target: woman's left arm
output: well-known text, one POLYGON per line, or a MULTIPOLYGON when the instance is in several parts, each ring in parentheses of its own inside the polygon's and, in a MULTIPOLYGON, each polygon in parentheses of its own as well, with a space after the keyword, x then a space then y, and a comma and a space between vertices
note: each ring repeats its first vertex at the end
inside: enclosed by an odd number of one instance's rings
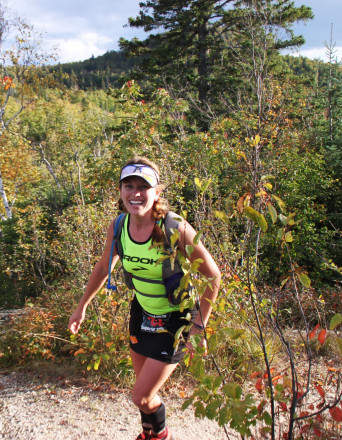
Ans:
MULTIPOLYGON (((200 300, 200 311, 197 315, 194 320, 195 325, 202 326, 202 325, 206 326, 212 310, 211 302, 215 302, 217 297, 220 285, 221 277, 220 271, 212 256, 202 243, 201 241, 196 245, 194 245, 193 241, 196 235, 196 232, 192 226, 184 220, 179 226, 178 230, 180 234, 179 242, 180 250, 185 254, 186 245, 190 245, 194 247, 194 249, 190 256, 190 262, 200 258, 204 261, 199 266, 200 273, 209 279, 211 279, 210 283, 204 292, 200 300)), ((199 333, 201 330, 193 326, 191 330, 191 334, 199 333)))

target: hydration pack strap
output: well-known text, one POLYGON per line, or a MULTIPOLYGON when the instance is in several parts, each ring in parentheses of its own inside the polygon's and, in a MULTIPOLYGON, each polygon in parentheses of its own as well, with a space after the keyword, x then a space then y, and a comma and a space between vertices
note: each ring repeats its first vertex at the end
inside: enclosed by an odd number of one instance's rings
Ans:
POLYGON ((124 214, 122 213, 116 220, 114 223, 114 233, 111 248, 109 263, 108 275, 107 288, 115 291, 118 288, 114 285, 111 285, 111 270, 114 247, 115 247, 117 233, 121 222, 122 217, 123 219, 124 214))

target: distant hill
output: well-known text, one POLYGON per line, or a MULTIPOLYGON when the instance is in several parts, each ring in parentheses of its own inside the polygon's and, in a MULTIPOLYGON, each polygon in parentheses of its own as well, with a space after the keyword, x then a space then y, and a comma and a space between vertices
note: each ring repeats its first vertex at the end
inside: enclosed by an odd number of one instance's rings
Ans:
MULTIPOLYGON (((96 57, 92 57, 84 61, 59 64, 49 68, 54 71, 58 82, 66 86, 71 88, 75 87, 84 90, 96 90, 100 89, 104 90, 121 87, 125 76, 137 64, 136 60, 129 58, 124 54, 113 50, 107 52, 103 55, 96 57)), ((294 75, 309 78, 313 78, 318 68, 324 65, 324 62, 303 57, 295 57, 288 55, 282 57, 285 62, 294 75)))
POLYGON ((69 87, 76 87, 80 89, 86 90, 107 89, 120 86, 123 80, 120 81, 120 76, 128 72, 134 65, 134 61, 128 58, 122 53, 115 51, 108 51, 103 55, 96 57, 93 56, 85 61, 59 64, 49 68, 56 73, 56 77, 60 82, 69 87))

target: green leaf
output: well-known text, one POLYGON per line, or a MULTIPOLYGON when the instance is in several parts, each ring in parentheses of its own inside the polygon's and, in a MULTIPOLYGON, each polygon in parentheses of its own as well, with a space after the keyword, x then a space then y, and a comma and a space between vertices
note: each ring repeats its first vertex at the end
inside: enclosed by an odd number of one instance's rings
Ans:
POLYGON ((332 318, 330 322, 330 330, 336 329, 335 328, 335 327, 342 323, 342 316, 339 312, 332 317, 332 318))
POLYGON ((109 354, 107 353, 102 353, 100 356, 104 361, 108 361, 110 358, 109 354))
POLYGON ((201 189, 202 185, 202 181, 197 177, 195 177, 194 182, 198 189, 201 189))
POLYGON ((273 224, 276 223, 277 219, 277 212, 273 205, 270 203, 267 204, 267 205, 269 212, 270 213, 273 224))
POLYGON ((198 245, 201 238, 203 234, 203 231, 201 230, 197 232, 193 240, 194 245, 198 245))
POLYGON ((219 388, 221 386, 223 379, 221 376, 217 376, 214 381, 213 384, 213 385, 212 389, 215 390, 219 388))
POLYGON ((287 224, 287 217, 285 215, 281 214, 279 216, 280 221, 286 226, 287 224))
POLYGON ((285 234, 285 241, 288 242, 293 242, 293 238, 292 233, 293 232, 289 231, 285 234))
POLYGON ((310 288, 311 282, 311 281, 309 277, 304 273, 301 273, 297 274, 300 281, 303 285, 303 286, 308 288, 309 286, 310 288))
POLYGON ((336 338, 336 340, 339 350, 339 351, 342 356, 342 339, 340 338, 336 338))
POLYGON ((272 422, 272 418, 270 414, 266 411, 265 411, 262 416, 263 419, 268 426, 271 426, 273 421, 272 422))
POLYGON ((170 238, 171 244, 171 246, 173 249, 180 236, 180 234, 178 230, 176 229, 170 228, 171 234, 172 234, 170 238))
POLYGON ((186 255, 189 256, 191 255, 194 250, 194 246, 190 245, 186 245, 186 255))
POLYGON ((95 371, 97 371, 99 367, 100 361, 101 363, 101 358, 97 359, 94 363, 93 367, 95 371))
POLYGON ((229 383, 225 385, 222 388, 223 391, 226 396, 231 398, 238 399, 240 398, 242 392, 241 388, 238 384, 234 383, 229 383))
POLYGON ((244 329, 229 328, 225 328, 224 330, 223 328, 223 333, 228 334, 229 337, 234 340, 238 339, 242 336, 246 334, 246 330, 244 329))
POLYGON ((283 211, 285 207, 285 202, 284 204, 283 200, 278 197, 274 195, 273 196, 273 197, 276 201, 278 204, 278 205, 282 211, 283 211))
POLYGON ((189 398, 191 399, 188 399, 183 403, 182 408, 183 412, 185 410, 192 404, 193 400, 194 399, 189 398))
POLYGON ((265 180, 274 179, 275 179, 275 176, 273 175, 264 175, 261 177, 261 181, 265 180))
POLYGON ((211 420, 215 418, 216 417, 218 408, 220 407, 223 401, 222 397, 218 398, 217 398, 207 405, 206 410, 206 417, 210 419, 211 420))
POLYGON ((228 223, 229 221, 229 217, 224 212, 215 210, 214 213, 215 216, 219 219, 223 221, 228 223))
POLYGON ((195 408, 195 417, 202 417, 202 419, 205 415, 205 409, 202 403, 203 402, 197 402, 194 404, 195 408))
POLYGON ((205 184, 202 190, 203 193, 206 191, 210 184, 212 179, 210 177, 207 182, 205 184))
POLYGON ((257 223, 263 232, 266 232, 268 226, 266 221, 263 215, 256 211, 254 208, 250 207, 245 207, 244 210, 245 215, 255 223, 257 223))
POLYGON ((268 228, 268 226, 267 222, 265 218, 262 214, 259 214, 258 219, 258 223, 262 231, 262 232, 266 232, 268 228))
POLYGON ((290 276, 286 277, 281 283, 280 288, 281 290, 290 278, 290 276))

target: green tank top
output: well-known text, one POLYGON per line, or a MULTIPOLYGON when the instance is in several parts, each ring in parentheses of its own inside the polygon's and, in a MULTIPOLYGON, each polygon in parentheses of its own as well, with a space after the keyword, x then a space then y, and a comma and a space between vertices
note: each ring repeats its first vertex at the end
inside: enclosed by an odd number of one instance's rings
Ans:
POLYGON ((130 236, 128 228, 130 215, 127 215, 122 229, 121 238, 121 242, 123 250, 123 254, 122 263, 125 270, 134 276, 149 279, 151 283, 134 278, 132 280, 135 287, 135 293, 138 300, 143 309, 149 313, 159 315, 171 312, 179 309, 179 307, 170 305, 168 300, 165 296, 166 293, 164 284, 162 282, 162 263, 156 264, 157 260, 163 255, 163 251, 157 248, 150 249, 152 242, 151 236, 147 241, 142 243, 134 241, 130 236))

